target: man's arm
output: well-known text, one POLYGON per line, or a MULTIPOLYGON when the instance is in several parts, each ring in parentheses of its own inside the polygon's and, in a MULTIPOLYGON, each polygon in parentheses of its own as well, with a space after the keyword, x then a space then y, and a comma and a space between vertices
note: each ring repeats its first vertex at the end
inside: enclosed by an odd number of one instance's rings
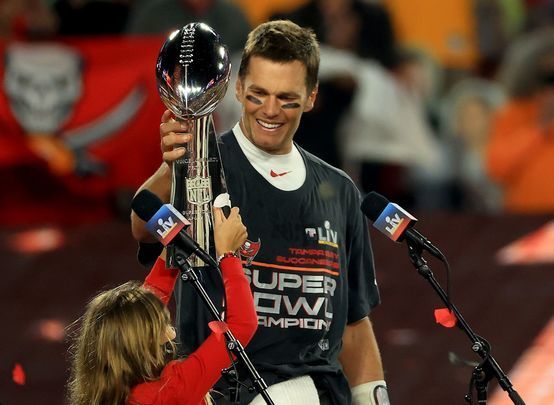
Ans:
POLYGON ((372 325, 368 317, 366 317, 347 326, 343 335, 343 347, 339 357, 342 366, 351 388, 352 400, 352 405, 389 405, 388 394, 380 355, 377 343, 374 334, 372 325))
POLYGON ((385 379, 381 359, 381 358, 376 340, 374 334, 372 324, 367 316, 359 321, 346 326, 343 338, 343 346, 339 358, 350 386, 354 387, 367 382, 385 379))
MULTIPOLYGON (((163 202, 168 202, 170 198, 171 180, 171 170, 169 166, 166 162, 163 162, 156 172, 139 187, 137 193, 144 189, 147 189, 157 195, 163 202)), ((131 222, 132 234, 135 240, 142 242, 156 242, 155 238, 145 229, 145 222, 136 215, 134 211, 131 211, 131 222)))
MULTIPOLYGON (((163 162, 155 173, 138 188, 137 193, 144 189, 147 189, 157 195, 162 201, 169 202, 171 189, 171 170, 172 162, 183 156, 186 150, 184 145, 190 141, 192 135, 188 132, 191 128, 191 122, 179 122, 172 118, 172 114, 168 109, 162 115, 160 127, 160 142, 163 162)), ((131 220, 132 234, 135 239, 141 242, 155 242, 155 240, 145 228, 145 222, 140 219, 134 212, 131 212, 131 220)))

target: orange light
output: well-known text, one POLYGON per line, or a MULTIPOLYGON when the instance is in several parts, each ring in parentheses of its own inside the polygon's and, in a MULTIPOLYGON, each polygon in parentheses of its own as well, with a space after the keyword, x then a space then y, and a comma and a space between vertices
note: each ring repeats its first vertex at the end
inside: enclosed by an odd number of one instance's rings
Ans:
POLYGON ((54 342, 62 342, 65 336, 65 323, 58 319, 40 319, 37 323, 33 325, 32 330, 33 334, 41 339, 54 342))
POLYGON ((10 247, 18 253, 35 254, 42 253, 55 250, 61 248, 65 242, 65 236, 63 232, 55 228, 40 228, 21 232, 15 235, 10 242, 10 247))

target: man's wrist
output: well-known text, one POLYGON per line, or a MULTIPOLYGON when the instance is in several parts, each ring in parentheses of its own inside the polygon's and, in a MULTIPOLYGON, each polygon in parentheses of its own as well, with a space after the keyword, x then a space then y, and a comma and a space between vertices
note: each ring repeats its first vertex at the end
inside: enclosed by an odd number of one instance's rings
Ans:
POLYGON ((376 380, 378 381, 373 381, 356 386, 351 388, 352 396, 352 405, 388 405, 390 404, 388 396, 387 386, 385 380, 376 380))

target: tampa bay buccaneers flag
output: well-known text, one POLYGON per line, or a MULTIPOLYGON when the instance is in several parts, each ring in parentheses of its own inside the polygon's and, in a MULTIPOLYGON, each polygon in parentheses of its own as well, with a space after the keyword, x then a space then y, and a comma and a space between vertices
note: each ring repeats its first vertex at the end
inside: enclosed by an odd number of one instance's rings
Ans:
POLYGON ((165 38, 158 36, 132 37, 119 37, 69 38, 58 42, 9 42, 0 44, 2 54, 0 100, 0 224, 30 224, 43 222, 67 224, 89 222, 114 216, 118 202, 123 201, 160 165, 159 124, 164 107, 158 96, 155 78, 155 66, 158 53, 165 38))

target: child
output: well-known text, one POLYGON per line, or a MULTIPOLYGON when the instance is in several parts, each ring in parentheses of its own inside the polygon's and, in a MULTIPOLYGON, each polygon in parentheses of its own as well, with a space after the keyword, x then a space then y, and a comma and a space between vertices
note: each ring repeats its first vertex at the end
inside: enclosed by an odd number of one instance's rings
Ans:
MULTIPOLYGON (((82 319, 82 324, 75 345, 71 380, 69 384, 71 405, 109 404, 195 404, 210 403, 208 391, 219 378, 222 369, 231 365, 225 339, 212 333, 204 343, 186 359, 167 361, 168 341, 174 355, 174 347, 171 341, 176 337, 166 305, 171 295, 179 272, 175 269, 165 269, 165 251, 158 259, 142 286, 134 281, 101 293, 91 300, 82 319)), ((220 209, 214 209, 214 236, 217 255, 225 255, 220 262, 227 300, 227 325, 236 338, 244 345, 250 341, 257 327, 257 319, 249 286, 239 259, 234 253, 246 239, 246 230, 235 206, 227 219, 220 209)))

